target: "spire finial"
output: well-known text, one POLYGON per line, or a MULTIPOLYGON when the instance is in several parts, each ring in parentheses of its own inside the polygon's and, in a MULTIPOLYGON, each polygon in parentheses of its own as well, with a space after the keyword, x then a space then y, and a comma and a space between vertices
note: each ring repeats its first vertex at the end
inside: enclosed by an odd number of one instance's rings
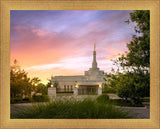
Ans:
POLYGON ((96 50, 95 52, 96 44, 94 42, 94 46, 93 57, 92 68, 95 69, 97 68, 96 55, 96 50))
POLYGON ((96 47, 95 43, 94 42, 94 52, 96 47))

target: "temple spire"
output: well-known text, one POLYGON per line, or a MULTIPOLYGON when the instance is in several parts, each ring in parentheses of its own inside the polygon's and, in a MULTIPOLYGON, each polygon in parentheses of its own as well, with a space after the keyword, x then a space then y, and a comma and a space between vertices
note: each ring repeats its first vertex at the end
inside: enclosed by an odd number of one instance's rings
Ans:
POLYGON ((94 52, 96 47, 95 43, 94 42, 94 52))
POLYGON ((92 68, 95 69, 97 68, 96 55, 96 51, 95 50, 96 46, 94 42, 94 46, 93 57, 92 68))

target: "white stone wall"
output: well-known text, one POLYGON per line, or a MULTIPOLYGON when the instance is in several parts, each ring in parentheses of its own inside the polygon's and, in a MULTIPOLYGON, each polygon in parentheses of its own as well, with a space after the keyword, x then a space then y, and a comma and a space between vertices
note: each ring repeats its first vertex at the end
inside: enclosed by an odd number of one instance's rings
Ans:
POLYGON ((104 83, 105 82, 103 78, 106 76, 102 75, 97 75, 97 76, 93 74, 92 73, 92 77, 91 75, 89 76, 84 76, 86 75, 82 76, 56 76, 52 78, 52 83, 53 85, 56 80, 59 84, 59 87, 58 88, 64 89, 65 85, 66 86, 66 90, 68 90, 68 86, 70 91, 72 86, 72 91, 75 86, 77 82, 89 82, 91 81, 104 83))
POLYGON ((98 95, 101 95, 102 93, 102 88, 99 87, 98 90, 98 95))
POLYGON ((53 85, 56 80, 59 84, 59 87, 57 88, 62 88, 63 89, 65 85, 67 89, 69 85, 69 88, 73 87, 72 88, 73 90, 74 87, 76 82, 80 81, 84 81, 85 79, 85 77, 83 76, 56 76, 51 79, 53 85))
POLYGON ((52 99, 56 98, 56 88, 52 87, 51 87, 49 88, 48 89, 48 95, 51 100, 54 100, 52 99))
MULTIPOLYGON (((82 82, 80 83, 86 82, 91 84, 93 82, 99 82, 103 84, 105 81, 104 82, 105 74, 104 76, 104 71, 101 71, 97 66, 96 57, 96 53, 95 48, 94 46, 93 57, 92 68, 91 68, 87 71, 85 71, 85 75, 77 76, 56 76, 51 78, 52 83, 53 85, 56 80, 59 84, 59 87, 58 88, 64 89, 66 86, 67 91, 69 86, 69 90, 70 90, 72 86, 72 90, 74 90, 75 86, 78 82, 82 82)), ((103 86, 102 84, 102 89, 103 87, 103 86)), ((100 90, 99 93, 101 92, 100 90)))

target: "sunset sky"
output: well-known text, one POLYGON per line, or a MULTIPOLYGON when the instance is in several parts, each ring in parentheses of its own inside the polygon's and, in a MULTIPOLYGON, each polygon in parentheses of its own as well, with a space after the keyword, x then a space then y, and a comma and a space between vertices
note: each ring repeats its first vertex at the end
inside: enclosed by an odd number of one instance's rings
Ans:
POLYGON ((135 23, 128 24, 123 21, 129 20, 129 13, 133 11, 113 11, 105 10, 107 11, 89 10, 85 11, 75 10, 56 10, 41 11, 43 10, 29 11, 15 10, 11 12, 11 30, 10 47, 11 55, 10 57, 11 65, 13 65, 13 60, 17 59, 19 64, 21 68, 28 72, 29 77, 39 77, 44 84, 51 76, 64 75, 83 75, 85 71, 89 69, 92 65, 92 56, 94 44, 95 42, 96 44, 97 59, 98 67, 106 72, 110 72, 112 67, 114 67, 111 59, 115 59, 120 54, 124 53, 127 49, 126 44, 132 39, 132 35, 135 34, 134 29, 135 23))

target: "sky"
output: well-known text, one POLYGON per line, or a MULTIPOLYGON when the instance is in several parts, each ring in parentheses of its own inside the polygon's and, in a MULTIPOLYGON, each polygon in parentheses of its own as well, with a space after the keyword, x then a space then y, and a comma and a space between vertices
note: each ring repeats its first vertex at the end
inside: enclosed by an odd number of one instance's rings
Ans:
POLYGON ((98 67, 105 72, 110 72, 113 66, 113 62, 111 60, 116 58, 121 54, 128 50, 126 44, 131 41, 132 37, 135 33, 134 29, 135 23, 128 24, 124 22, 129 19, 129 13, 133 11, 129 10, 22 10, 12 10, 10 13, 10 64, 13 65, 14 58, 18 60, 18 65, 27 72, 29 77, 39 77, 42 81, 42 83, 47 83, 51 76, 55 76, 78 75, 83 75, 92 65, 94 43, 96 44, 96 48, 97 58, 98 67))

